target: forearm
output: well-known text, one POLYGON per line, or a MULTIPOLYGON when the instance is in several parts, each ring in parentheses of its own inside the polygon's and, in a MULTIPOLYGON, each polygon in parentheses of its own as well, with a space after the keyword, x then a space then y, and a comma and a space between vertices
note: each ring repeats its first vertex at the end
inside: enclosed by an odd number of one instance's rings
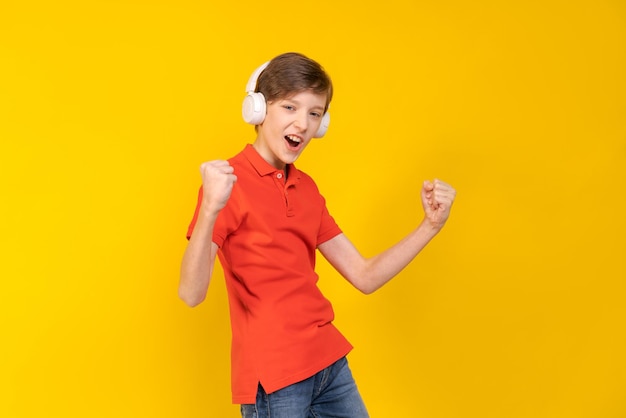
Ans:
POLYGON ((354 285, 360 290, 365 293, 371 293, 380 288, 404 269, 426 246, 438 233, 439 229, 433 227, 427 222, 423 222, 408 235, 396 244, 385 251, 371 258, 364 259, 358 277, 354 277, 354 285))
POLYGON ((215 257, 216 246, 212 241, 213 227, 218 213, 207 213, 201 209, 201 214, 198 219, 184 253, 181 265, 179 289, 179 295, 182 300, 190 306, 195 306, 201 303, 204 299, 206 295, 212 274, 215 257))
POLYGON ((371 258, 364 258, 343 233, 317 247, 332 266, 355 287, 365 294, 373 293, 395 276, 411 262, 431 240, 439 232, 440 228, 433 227, 431 223, 424 221, 402 240, 390 248, 371 258))
POLYGON ((450 185, 436 178, 433 182, 428 181, 424 182, 421 193, 425 217, 421 224, 403 240, 386 251, 365 261, 362 270, 362 277, 356 279, 360 284, 360 289, 367 293, 375 291, 396 275, 410 263, 444 226, 448 218, 451 207, 455 199, 456 191, 450 185))

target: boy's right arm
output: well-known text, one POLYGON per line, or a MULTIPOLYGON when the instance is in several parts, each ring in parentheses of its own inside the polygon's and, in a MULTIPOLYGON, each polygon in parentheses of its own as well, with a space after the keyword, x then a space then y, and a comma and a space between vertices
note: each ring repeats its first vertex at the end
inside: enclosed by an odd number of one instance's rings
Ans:
POLYGON ((216 160, 204 163, 200 167, 203 184, 203 196, 197 219, 182 260, 179 287, 179 296, 187 304, 192 307, 201 303, 205 298, 212 274, 215 258, 219 247, 212 240, 214 224, 220 211, 227 203, 237 178, 234 174, 234 169, 227 161, 216 160))

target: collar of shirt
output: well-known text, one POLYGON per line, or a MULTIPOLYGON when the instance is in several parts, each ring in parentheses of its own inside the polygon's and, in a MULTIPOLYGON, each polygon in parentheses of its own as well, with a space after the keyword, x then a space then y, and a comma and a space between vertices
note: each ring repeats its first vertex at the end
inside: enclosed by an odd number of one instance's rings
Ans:
MULTIPOLYGON (((257 173, 261 176, 271 175, 278 172, 285 174, 282 170, 277 169, 267 162, 262 157, 251 144, 247 144, 243 151, 243 153, 257 173)), ((299 182, 301 176, 299 170, 292 164, 287 165, 288 180, 288 184, 295 184, 299 182)))

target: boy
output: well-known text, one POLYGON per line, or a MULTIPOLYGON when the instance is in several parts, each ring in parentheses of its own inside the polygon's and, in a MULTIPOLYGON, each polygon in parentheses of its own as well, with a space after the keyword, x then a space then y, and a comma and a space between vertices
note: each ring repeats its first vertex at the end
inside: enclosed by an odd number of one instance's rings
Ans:
POLYGON ((455 196, 455 190, 440 180, 424 182, 421 193, 425 216, 420 225, 396 245, 374 257, 364 258, 337 226, 313 180, 295 167, 294 163, 313 137, 323 136, 329 121, 327 111, 333 92, 331 80, 318 63, 300 54, 288 53, 276 57, 253 74, 248 84, 249 95, 244 102, 244 120, 256 125, 256 140, 229 161, 216 160, 201 164, 202 184, 195 213, 188 232, 189 242, 182 260, 179 295, 190 307, 201 303, 206 294, 217 254, 224 269, 229 299, 232 334, 232 401, 241 404, 242 417, 304 418, 311 417, 368 417, 367 412, 353 379, 345 358, 352 347, 334 326, 332 306, 315 285, 318 278, 314 270, 316 249, 320 252, 338 272, 360 291, 371 294, 403 269, 444 226, 455 196))

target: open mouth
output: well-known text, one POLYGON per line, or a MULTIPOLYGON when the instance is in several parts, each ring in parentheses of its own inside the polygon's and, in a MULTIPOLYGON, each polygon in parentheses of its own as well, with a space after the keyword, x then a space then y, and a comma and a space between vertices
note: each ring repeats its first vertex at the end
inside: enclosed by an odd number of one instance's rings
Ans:
POLYGON ((295 149, 299 147, 301 145, 302 139, 296 136, 292 135, 287 135, 284 137, 287 143, 290 148, 295 149))

